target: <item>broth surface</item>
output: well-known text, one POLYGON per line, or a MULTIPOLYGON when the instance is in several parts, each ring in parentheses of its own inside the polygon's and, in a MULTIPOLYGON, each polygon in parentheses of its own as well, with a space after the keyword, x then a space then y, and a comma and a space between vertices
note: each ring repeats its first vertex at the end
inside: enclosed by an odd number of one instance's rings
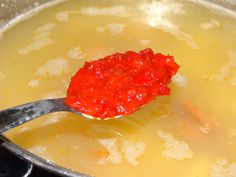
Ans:
POLYGON ((177 0, 149 1, 89 1, 83 0, 79 1, 71 0, 45 10, 30 18, 18 24, 4 33, 0 43, 0 110, 35 100, 65 96, 71 76, 87 61, 99 58, 117 52, 124 52, 128 50, 138 51, 147 47, 151 48, 156 52, 173 55, 176 61, 181 67, 171 86, 171 96, 159 97, 135 113, 120 119, 105 121, 89 120, 70 113, 54 113, 32 121, 5 133, 6 136, 19 145, 40 156, 64 167, 99 177, 141 177, 145 176, 154 177, 236 177, 236 171, 236 47, 235 43, 236 35, 236 17, 231 17, 221 12, 201 6, 193 2, 177 0))

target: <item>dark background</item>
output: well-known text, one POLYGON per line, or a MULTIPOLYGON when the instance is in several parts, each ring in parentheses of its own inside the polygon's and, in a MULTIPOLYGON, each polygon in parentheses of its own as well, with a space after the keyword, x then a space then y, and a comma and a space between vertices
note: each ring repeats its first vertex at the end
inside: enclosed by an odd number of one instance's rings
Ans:
POLYGON ((0 145, 0 177, 60 177, 59 175, 55 175, 37 167, 33 166, 29 163, 21 159, 15 155, 14 155, 0 145), (28 176, 27 174, 28 171, 28 176))

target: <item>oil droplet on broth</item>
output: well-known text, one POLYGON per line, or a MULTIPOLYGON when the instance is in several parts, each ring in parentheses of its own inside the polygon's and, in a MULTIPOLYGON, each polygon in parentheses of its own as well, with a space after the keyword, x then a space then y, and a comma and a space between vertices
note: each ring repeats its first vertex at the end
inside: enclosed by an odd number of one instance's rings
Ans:
POLYGON ((0 101, 0 108, 4 108, 23 103, 44 98, 52 98, 65 96, 70 78, 85 61, 99 58, 117 52, 123 52, 129 50, 140 50, 147 47, 151 48, 156 52, 173 55, 181 67, 171 85, 171 95, 167 97, 160 97, 133 114, 124 118, 107 121, 88 120, 70 113, 54 113, 35 120, 9 131, 5 135, 21 146, 38 155, 55 163, 74 170, 97 176, 136 176, 158 176, 183 177, 196 176, 207 177, 226 176, 235 176, 236 149, 235 136, 236 121, 233 119, 236 113, 235 75, 235 41, 236 21, 232 18, 208 9, 188 1, 173 1, 169 0, 155 1, 119 1, 114 0, 107 2, 96 2, 92 4, 87 1, 68 1, 45 10, 5 32, 1 39, 0 50, 0 80, 1 84, 0 93, 3 97, 0 101))

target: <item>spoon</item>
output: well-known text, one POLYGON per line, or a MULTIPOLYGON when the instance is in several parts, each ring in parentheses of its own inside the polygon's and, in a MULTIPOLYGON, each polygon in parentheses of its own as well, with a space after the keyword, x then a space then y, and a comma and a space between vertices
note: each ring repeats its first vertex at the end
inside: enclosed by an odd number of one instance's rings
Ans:
MULTIPOLYGON (((50 113, 62 111, 66 111, 81 115, 86 118, 92 119, 101 120, 100 118, 95 118, 91 116, 82 113, 73 109, 64 103, 64 98, 57 98, 53 99, 49 99, 32 102, 17 106, 1 111, 0 112, 0 134, 4 132, 20 125, 36 118, 50 113)), ((113 118, 117 118, 121 116, 117 116, 113 118)), ((105 118, 105 120, 107 119, 111 119, 109 118, 105 118)))
MULTIPOLYGON (((117 96, 121 109, 125 110, 122 104, 126 104, 126 102, 130 102, 131 97, 135 101, 140 101, 140 104, 145 104, 154 96, 169 95, 169 90, 167 86, 173 75, 175 75, 179 67, 177 63, 175 63, 173 57, 160 54, 154 54, 151 49, 140 50, 140 53, 129 51, 123 54, 117 53, 95 61, 87 62, 72 78, 68 90, 68 99, 72 97, 71 104, 75 103, 74 97, 80 97, 80 94, 85 93, 87 99, 91 98, 93 100, 93 95, 96 94, 107 97, 107 94, 102 95, 104 87, 108 88, 112 88, 112 92, 117 85, 116 93, 111 93, 113 95, 119 92, 117 96), (80 90, 81 88, 87 88, 82 93, 80 90), (85 84, 87 80, 83 78, 88 78, 89 84, 85 84), (126 84, 125 89, 119 87, 126 84), (139 91, 133 88, 139 86, 139 91), (101 82, 101 78, 105 78, 103 83, 101 82), (109 67, 114 69, 103 69, 109 67), (149 73, 147 76, 143 73, 149 73), (161 70, 157 72, 152 72, 158 70, 161 70), (119 81, 119 85, 115 83, 119 81), (111 83, 115 86, 111 87, 111 83), (127 100, 123 101, 125 97, 127 100), (98 68, 94 69, 97 65, 98 68), (129 85, 127 81, 130 81, 129 85), (153 87, 157 87, 154 90, 153 87)), ((100 120, 108 120, 108 119, 121 117, 122 115, 115 116, 112 114, 101 114, 107 118, 99 118, 84 114, 72 108, 64 103, 65 98, 56 98, 54 99, 41 100, 21 105, 1 111, 0 112, 0 134, 6 131, 43 115, 48 114, 53 112, 66 111, 81 115, 86 118, 100 120)), ((108 97, 108 103, 118 101, 113 97, 108 97)), ((137 109, 141 108, 139 104, 134 104, 135 106, 130 108, 137 109)))

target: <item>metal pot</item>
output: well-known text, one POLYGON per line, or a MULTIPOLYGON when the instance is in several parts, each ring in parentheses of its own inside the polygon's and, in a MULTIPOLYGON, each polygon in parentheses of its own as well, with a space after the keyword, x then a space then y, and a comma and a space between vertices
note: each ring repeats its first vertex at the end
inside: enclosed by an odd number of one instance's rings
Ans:
MULTIPOLYGON (((81 173, 70 170, 52 163, 37 156, 23 149, 12 142, 2 135, 0 135, 0 142, 1 146, 2 146, 12 153, 29 162, 32 164, 28 166, 28 171, 32 170, 33 165, 34 165, 47 170, 54 173, 58 174, 62 176, 75 177, 89 177, 89 176, 81 173)), ((49 0, 22 0, 18 1, 14 0, 0 0, 0 29, 11 25, 11 20, 18 17, 23 16, 25 12, 26 13, 35 8, 39 7, 43 5, 47 5, 50 1, 51 4, 53 2, 49 0)), ((222 8, 222 7, 229 11, 236 11, 236 0, 191 0, 194 1, 198 1, 207 2, 209 5, 222 8)), ((56 4, 59 0, 53 0, 56 4)))

